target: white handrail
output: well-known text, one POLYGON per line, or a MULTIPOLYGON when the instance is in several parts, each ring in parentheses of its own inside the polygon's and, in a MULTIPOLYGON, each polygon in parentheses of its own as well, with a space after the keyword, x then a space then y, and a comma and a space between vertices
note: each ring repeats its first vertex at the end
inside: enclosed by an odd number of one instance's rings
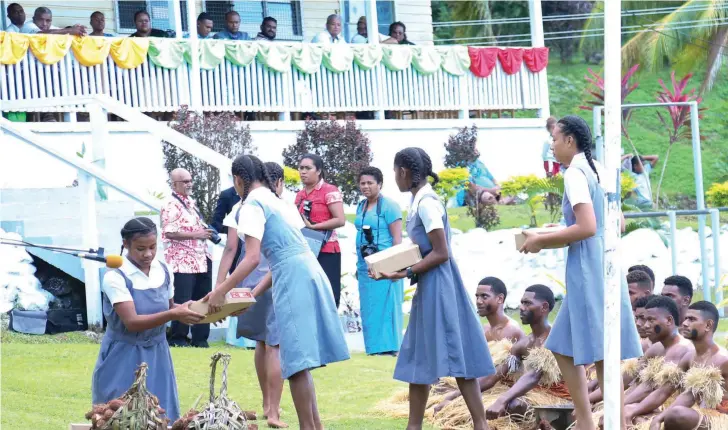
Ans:
POLYGON ((0 130, 4 133, 8 134, 16 138, 20 141, 36 148, 56 159, 103 182, 124 195, 156 212, 160 212, 161 208, 161 202, 127 189, 118 181, 108 176, 104 171, 85 161, 77 157, 70 157, 60 153, 53 149, 51 145, 43 138, 32 132, 23 129, 17 126, 17 124, 0 117, 0 130))

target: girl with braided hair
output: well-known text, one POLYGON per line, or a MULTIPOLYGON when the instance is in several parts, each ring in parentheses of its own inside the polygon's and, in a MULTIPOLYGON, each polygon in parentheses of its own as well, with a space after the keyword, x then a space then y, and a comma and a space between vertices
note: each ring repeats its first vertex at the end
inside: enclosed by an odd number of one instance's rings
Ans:
POLYGON ((432 176, 434 185, 440 180, 432 170, 432 162, 426 152, 419 148, 406 148, 396 154, 394 161, 395 180, 401 192, 411 192, 412 200, 406 222, 408 235, 421 251, 423 260, 409 268, 396 273, 382 273, 382 278, 395 280, 407 277, 418 285, 412 304, 409 322, 402 344, 394 372, 394 378, 409 383, 410 408, 408 430, 421 429, 429 393, 429 386, 444 377, 455 377, 473 420, 475 430, 488 429, 485 413, 477 378, 495 374, 495 370, 475 308, 466 291, 458 268, 453 258, 450 245, 451 233, 446 210, 427 179, 432 176))
MULTIPOLYGON (((278 328, 273 307, 273 291, 269 289, 256 299, 256 303, 243 315, 231 320, 230 330, 235 330, 235 336, 250 339, 256 342, 254 361, 259 384, 262 392, 264 417, 271 428, 287 428, 286 424, 280 420, 280 403, 284 384, 281 375, 278 328)), ((218 271, 217 286, 223 282, 231 268, 241 262, 245 256, 244 237, 238 237, 242 202, 237 202, 223 221, 223 225, 227 227, 228 237, 218 271), (241 248, 239 257, 235 260, 237 248, 241 248)), ((253 272, 240 283, 237 287, 253 289, 269 271, 269 266, 265 257, 261 255, 261 260, 253 272)), ((279 198, 283 190, 283 168, 276 163, 268 162, 263 165, 269 173, 271 181, 274 185, 275 193, 279 198)))
MULTIPOLYGON (((600 387, 603 391, 604 290, 603 261, 605 251, 603 235, 604 191, 600 184, 600 168, 592 158, 592 137, 588 124, 579 116, 566 116, 558 121, 552 132, 554 157, 563 165, 569 167, 564 174, 565 190, 562 207, 567 227, 561 231, 539 235, 523 231, 527 238, 520 251, 526 253, 536 253, 543 249, 568 247, 566 270, 566 295, 548 338, 544 346, 553 352, 573 401, 578 430, 594 429, 588 395, 587 382, 584 366, 594 363, 600 387)), ((623 281, 621 308, 621 360, 642 356, 640 341, 632 315, 627 286, 623 281)), ((622 427, 627 428, 623 420, 622 427)))
POLYGON ((127 222, 121 230, 122 250, 127 249, 121 268, 105 272, 101 288, 103 312, 107 322, 107 328, 103 338, 92 378, 92 404, 106 403, 124 394, 133 382, 135 369, 144 361, 149 367, 148 388, 156 395, 170 420, 177 420, 180 414, 176 380, 170 351, 166 336, 166 322, 179 321, 185 324, 195 324, 205 317, 188 308, 191 301, 181 304, 174 304, 174 274, 166 264, 156 259, 157 245, 157 227, 151 219, 144 217, 136 217, 127 222))
POLYGON ((314 386, 310 370, 349 358, 349 353, 328 280, 302 233, 303 221, 294 206, 286 203, 275 195, 275 183, 259 158, 248 155, 236 157, 232 166, 234 186, 242 201, 237 234, 245 243, 245 256, 230 276, 216 287, 205 299, 210 303, 211 312, 218 310, 223 303, 225 294, 248 277, 260 263, 262 252, 268 262, 270 269, 252 290, 253 296, 259 300, 272 285, 273 307, 278 328, 281 376, 288 380, 301 429, 323 429, 318 412, 314 386))

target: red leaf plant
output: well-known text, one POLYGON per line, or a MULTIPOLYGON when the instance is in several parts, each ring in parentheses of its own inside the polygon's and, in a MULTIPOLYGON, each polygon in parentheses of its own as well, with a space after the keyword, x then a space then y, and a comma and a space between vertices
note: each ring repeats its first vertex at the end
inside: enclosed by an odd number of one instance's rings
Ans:
MULTIPOLYGON (((579 106, 580 109, 593 111, 593 106, 603 106, 604 102, 604 78, 589 67, 588 72, 591 76, 585 75, 585 80, 593 85, 585 91, 595 97, 593 100, 587 100, 585 105, 579 106)), ((639 67, 639 64, 632 66, 623 76, 621 83, 621 103, 624 104, 627 97, 639 86, 639 82, 630 83, 631 78, 635 75, 639 67)), ((631 118, 633 109, 627 108, 622 109, 622 122, 621 127, 623 135, 630 140, 627 130, 627 125, 631 118)), ((602 109, 602 115, 605 113, 602 109)))

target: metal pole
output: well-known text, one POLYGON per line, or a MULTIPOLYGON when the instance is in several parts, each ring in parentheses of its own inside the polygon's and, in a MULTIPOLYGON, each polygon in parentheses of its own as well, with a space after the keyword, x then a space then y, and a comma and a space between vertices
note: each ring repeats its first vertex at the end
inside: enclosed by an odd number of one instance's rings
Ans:
MULTIPOLYGON (((694 101, 689 103, 690 108, 692 140, 692 144, 694 164, 695 180, 697 207, 698 210, 705 210, 703 182, 703 176, 701 154, 699 126, 699 111, 697 103, 694 101)), ((708 272, 709 268, 707 257, 706 240, 705 233, 706 219, 706 215, 698 215, 698 232, 700 240, 702 277, 704 300, 710 301, 711 297, 708 272)))
MULTIPOLYGON (((719 211, 716 209, 711 209, 711 224, 713 240, 714 266, 714 280, 715 302, 717 305, 723 301, 723 292, 721 282, 721 267, 720 244, 720 222, 719 211)), ((724 307, 722 306, 718 308, 719 314, 722 318, 724 315, 724 307)))
POLYGON ((671 236, 670 239, 671 260, 672 276, 677 275, 677 240, 676 236, 677 228, 676 219, 676 215, 675 211, 669 211, 668 213, 670 228, 670 232, 671 236))
POLYGON ((602 181, 607 192, 604 219, 604 241, 605 245, 604 268, 605 295, 604 324, 604 430, 617 430, 621 428, 621 373, 620 366, 621 350, 621 311, 622 277, 619 250, 621 213, 620 182, 621 114, 621 1, 606 1, 605 6, 604 21, 610 23, 605 29, 605 55, 604 59, 605 93, 605 169, 602 181))
MULTIPOLYGON (((542 14, 541 2, 536 0, 528 0, 530 25, 531 39, 531 43, 532 47, 544 47, 543 19, 542 14)), ((550 114, 549 96, 546 71, 542 71, 539 75, 539 86, 541 99, 541 108, 538 110, 539 118, 548 118, 550 114)))

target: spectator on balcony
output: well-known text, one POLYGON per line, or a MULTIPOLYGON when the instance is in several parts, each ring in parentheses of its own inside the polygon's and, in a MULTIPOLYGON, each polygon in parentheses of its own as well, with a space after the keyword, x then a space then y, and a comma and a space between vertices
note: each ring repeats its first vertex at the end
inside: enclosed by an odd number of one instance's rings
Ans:
POLYGON ((326 31, 320 33, 315 36, 314 37, 311 42, 321 44, 348 44, 341 33, 342 29, 342 21, 340 16, 335 14, 327 16, 326 27, 326 31))
POLYGON ((24 26, 26 18, 25 12, 23 8, 20 4, 16 3, 12 3, 6 8, 7 16, 11 22, 5 30, 7 32, 13 32, 17 33, 21 32, 21 28, 24 26))
POLYGON ((276 37, 277 33, 277 20, 272 17, 265 17, 260 27, 260 31, 257 35, 255 39, 257 41, 274 41, 276 37))
POLYGON ((214 35, 214 39, 246 41, 250 40, 249 35, 245 32, 239 31, 241 20, 239 13, 235 11, 230 11, 225 14, 225 23, 226 29, 214 35))
POLYGON ((390 25, 389 30, 389 35, 392 39, 396 40, 396 43, 402 45, 416 45, 411 42, 407 39, 406 31, 406 27, 404 23, 400 22, 395 22, 390 25))
POLYGON ((90 24, 93 31, 89 34, 90 36, 109 37, 113 37, 114 35, 110 33, 105 33, 105 17, 103 13, 99 11, 93 12, 90 17, 90 24))
POLYGON ((81 36, 86 35, 86 30, 84 26, 78 24, 61 29, 52 25, 52 13, 50 9, 46 7, 38 7, 35 11, 32 21, 25 23, 21 29, 20 33, 31 34, 68 34, 76 36, 81 36))
POLYGON ((151 18, 148 12, 144 10, 140 10, 135 13, 134 17, 134 21, 136 29, 136 32, 130 35, 129 37, 155 37, 166 38, 168 37, 168 33, 162 30, 152 28, 151 23, 151 18))
MULTIPOLYGON (((365 16, 361 16, 357 23, 357 34, 352 37, 350 41, 351 44, 364 44, 368 43, 368 37, 367 20, 365 16)), ((396 41, 392 42, 387 42, 390 38, 387 36, 379 34, 379 43, 397 43, 396 41)))
MULTIPOLYGON (((207 12, 203 12, 198 15, 197 22, 197 31, 198 39, 212 39, 212 32, 214 23, 211 15, 207 12)), ((183 37, 189 38, 189 33, 183 37)))

